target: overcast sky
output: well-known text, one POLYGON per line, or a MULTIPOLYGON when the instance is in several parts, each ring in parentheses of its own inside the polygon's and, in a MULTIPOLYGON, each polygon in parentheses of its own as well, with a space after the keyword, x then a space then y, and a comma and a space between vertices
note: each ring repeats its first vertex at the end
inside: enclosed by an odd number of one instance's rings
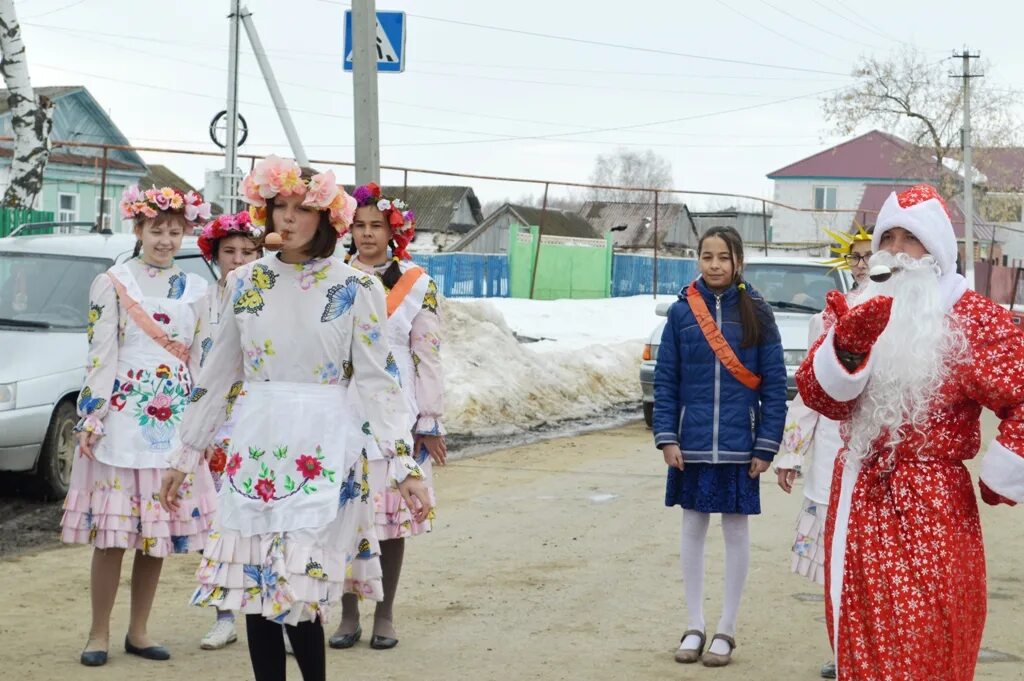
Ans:
MULTIPOLYGON (((380 75, 381 163, 427 169, 554 180, 588 181, 596 155, 621 147, 651 148, 671 160, 676 188, 772 196, 766 173, 841 141, 830 135, 820 110, 822 93, 842 87, 859 54, 888 54, 904 40, 939 60, 966 44, 992 63, 985 77, 1008 87, 1024 87, 1024 7, 1004 0, 918 2, 809 0, 635 0, 625 3, 572 0, 478 0, 378 0, 377 9, 408 12, 407 72, 380 75)), ((229 0, 17 0, 34 85, 86 85, 126 136, 136 145, 215 150, 207 135, 210 118, 225 107, 229 0)), ((353 159, 352 76, 342 70, 344 2, 333 0, 250 0, 249 6, 310 158, 349 161, 353 159)), ((242 152, 291 154, 247 43, 241 60, 240 109, 252 130, 242 152)), ((483 201, 540 193, 541 187, 413 174, 409 184, 471 184, 483 201)), ((193 183, 202 186, 204 170, 221 166, 219 160, 145 153, 147 161, 164 163, 193 183)), ((401 174, 384 171, 384 183, 401 183, 401 174)), ((351 181, 351 170, 338 168, 339 179, 351 181)))

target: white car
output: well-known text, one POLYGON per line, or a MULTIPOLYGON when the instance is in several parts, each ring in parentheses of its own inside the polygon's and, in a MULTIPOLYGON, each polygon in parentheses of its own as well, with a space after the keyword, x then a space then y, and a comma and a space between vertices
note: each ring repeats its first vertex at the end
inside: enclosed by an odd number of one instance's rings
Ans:
MULTIPOLYGON (((133 235, 87 233, 0 237, 0 422, 0 471, 33 474, 33 487, 40 496, 62 498, 67 491, 74 453, 77 397, 84 380, 87 351, 86 331, 89 287, 94 278, 114 264, 130 259, 137 241, 133 235)), ((194 237, 186 237, 177 261, 182 268, 215 282, 215 274, 202 258, 194 237)))
MULTIPOLYGON (((824 309, 826 292, 836 289, 845 293, 852 288, 853 280, 848 270, 836 270, 818 260, 795 257, 765 257, 749 257, 743 268, 744 276, 772 307, 783 345, 787 376, 787 397, 792 400, 797 394, 795 375, 808 350, 808 328, 811 316, 824 309)), ((644 417, 648 426, 652 424, 654 395, 653 386, 657 354, 665 322, 661 322, 652 332, 645 349, 640 371, 644 417)), ((657 306, 657 314, 666 316, 669 304, 663 303, 657 306)))

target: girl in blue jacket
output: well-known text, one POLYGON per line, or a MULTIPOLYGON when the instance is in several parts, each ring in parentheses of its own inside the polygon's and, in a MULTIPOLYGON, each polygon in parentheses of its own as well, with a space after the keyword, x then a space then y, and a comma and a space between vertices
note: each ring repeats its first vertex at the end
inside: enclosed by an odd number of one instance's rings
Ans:
POLYGON ((760 513, 759 478, 780 448, 786 412, 786 372, 779 333, 770 306, 742 279, 743 245, 739 233, 731 227, 712 227, 702 236, 698 249, 700 277, 684 289, 670 309, 660 344, 655 375, 654 430, 656 443, 669 467, 665 505, 683 507, 681 561, 689 624, 674 658, 681 663, 702 660, 706 666, 724 666, 731 660, 739 605, 749 566, 748 516, 760 513), (725 588, 722 617, 706 653, 703 590, 705 541, 711 514, 720 512, 726 549, 725 588))

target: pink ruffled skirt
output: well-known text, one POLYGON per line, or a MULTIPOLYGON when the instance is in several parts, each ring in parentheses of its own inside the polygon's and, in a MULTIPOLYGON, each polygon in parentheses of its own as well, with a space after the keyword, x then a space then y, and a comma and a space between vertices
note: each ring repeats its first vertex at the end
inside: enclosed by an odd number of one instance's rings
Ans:
POLYGON ((152 557, 165 557, 171 554, 201 551, 206 547, 216 508, 216 491, 208 468, 202 464, 194 474, 188 475, 179 492, 182 503, 178 511, 172 513, 162 508, 159 498, 163 470, 155 468, 134 469, 112 466, 77 455, 73 465, 69 491, 64 502, 64 513, 61 523, 63 543, 90 544, 100 549, 114 548, 139 550, 152 557))

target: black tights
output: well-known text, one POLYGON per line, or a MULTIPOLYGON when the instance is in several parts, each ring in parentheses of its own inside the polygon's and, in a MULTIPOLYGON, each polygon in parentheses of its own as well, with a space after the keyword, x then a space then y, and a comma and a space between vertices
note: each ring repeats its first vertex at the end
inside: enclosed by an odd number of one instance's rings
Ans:
MULTIPOLYGON (((250 657, 254 673, 255 681, 284 681, 286 677, 286 657, 281 625, 273 622, 260 615, 246 615, 246 625, 250 657)), ((314 622, 302 622, 297 625, 285 627, 304 681, 325 681, 325 659, 324 636, 322 623, 318 620, 314 622)))

